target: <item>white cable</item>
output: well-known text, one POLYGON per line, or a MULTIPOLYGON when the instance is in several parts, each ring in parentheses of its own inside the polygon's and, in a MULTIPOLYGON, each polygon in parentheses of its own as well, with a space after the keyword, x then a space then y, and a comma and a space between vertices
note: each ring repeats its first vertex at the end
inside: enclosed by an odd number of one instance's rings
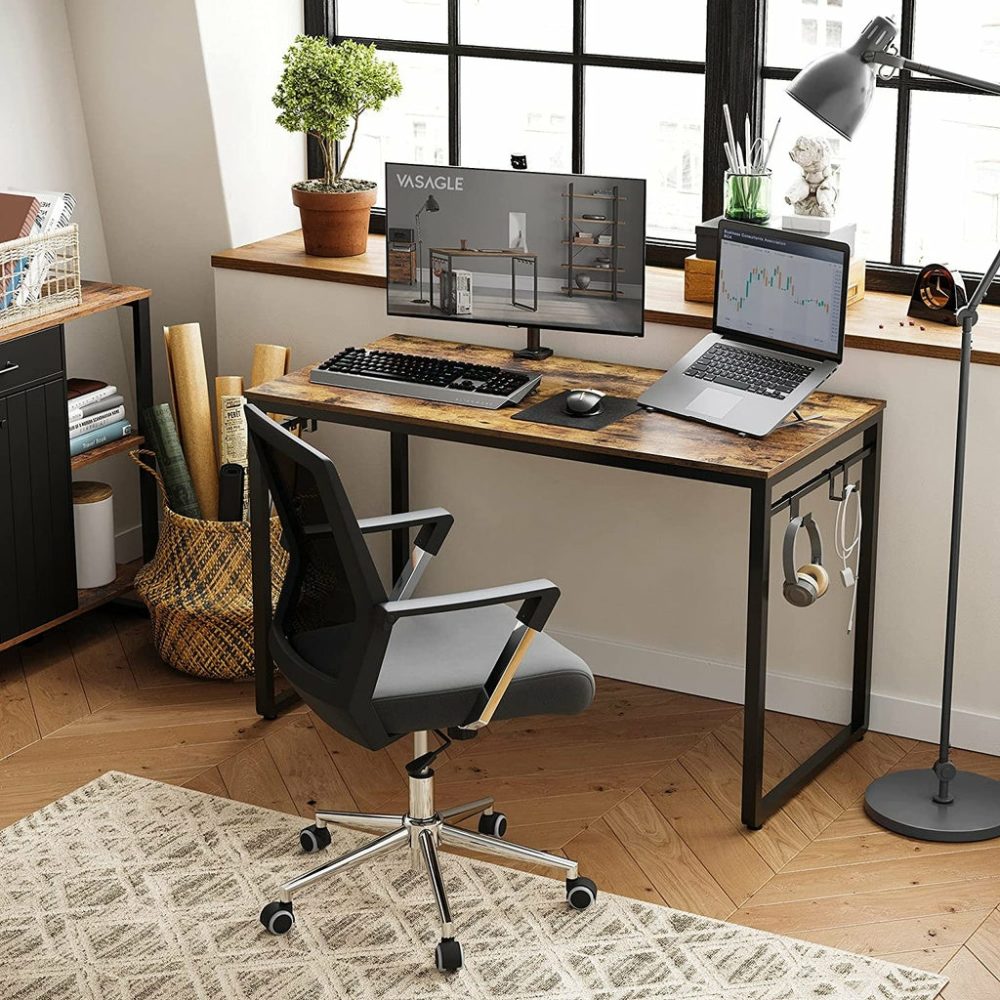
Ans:
POLYGON ((857 578, 859 570, 860 548, 862 529, 862 512, 860 502, 860 492, 857 484, 846 484, 843 499, 837 510, 834 533, 835 550, 842 563, 841 578, 844 586, 852 590, 852 600, 847 632, 852 632, 854 623, 857 599, 857 578), (852 494, 855 498, 856 515, 851 542, 847 541, 847 510, 852 494), (856 556, 854 569, 850 565, 851 557, 856 556))

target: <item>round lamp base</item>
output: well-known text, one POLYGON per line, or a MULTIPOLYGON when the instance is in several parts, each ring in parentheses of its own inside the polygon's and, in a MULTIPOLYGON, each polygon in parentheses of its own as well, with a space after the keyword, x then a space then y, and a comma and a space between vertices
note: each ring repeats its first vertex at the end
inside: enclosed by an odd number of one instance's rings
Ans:
POLYGON ((920 769, 889 774, 875 781, 868 787, 865 797, 865 812, 879 825, 902 835, 933 842, 973 842, 1000 837, 1000 781, 973 773, 959 772, 949 785, 953 800, 950 804, 939 804, 933 800, 940 782, 932 769, 920 769))

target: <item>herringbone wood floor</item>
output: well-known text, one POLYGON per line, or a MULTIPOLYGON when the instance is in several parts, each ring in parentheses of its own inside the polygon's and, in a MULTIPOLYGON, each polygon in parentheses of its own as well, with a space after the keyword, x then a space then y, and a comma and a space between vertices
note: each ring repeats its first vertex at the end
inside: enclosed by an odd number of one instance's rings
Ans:
MULTIPOLYGON (((738 825, 740 718, 739 706, 601 679, 595 704, 585 716, 495 723, 474 741, 455 745, 437 767, 439 803, 450 804, 493 793, 510 820, 512 840, 573 855, 603 889, 937 971, 952 977, 944 1000, 995 1000, 1000 994, 1000 845, 928 845, 883 832, 864 817, 859 798, 871 778, 892 769, 930 764, 932 746, 871 733, 756 833, 738 825)), ((393 811, 405 805, 402 765, 410 754, 404 741, 373 755, 338 736, 301 706, 272 723, 255 716, 251 685, 195 681, 162 665, 151 646, 148 621, 127 611, 105 610, 74 621, 27 646, 0 654, 0 826, 12 822, 112 768, 307 816, 317 802, 333 808, 393 811)), ((774 713, 769 718, 768 781, 778 780, 823 742, 828 726, 774 713)), ((1000 758, 958 754, 979 771, 1000 777, 1000 758)))

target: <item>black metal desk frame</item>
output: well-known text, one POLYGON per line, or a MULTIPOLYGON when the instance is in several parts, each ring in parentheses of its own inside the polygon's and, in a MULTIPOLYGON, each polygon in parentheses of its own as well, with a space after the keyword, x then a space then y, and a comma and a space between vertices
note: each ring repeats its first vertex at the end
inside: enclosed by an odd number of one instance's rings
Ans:
MULTIPOLYGON (((869 726, 883 413, 879 411, 849 433, 838 436, 770 478, 659 463, 623 454, 611 455, 569 450, 551 442, 528 439, 500 439, 453 427, 416 427, 380 414, 337 413, 323 408, 283 401, 282 410, 302 423, 320 421, 387 431, 390 436, 390 495, 392 513, 409 511, 409 435, 563 459, 743 488, 749 491, 748 586, 741 819, 748 828, 759 829, 768 818, 867 731, 869 726), (772 518, 787 509, 794 509, 801 497, 827 484, 834 500, 836 478, 861 463, 862 536, 860 546, 850 722, 811 756, 765 794, 763 789, 768 610, 772 518), (774 488, 860 434, 862 447, 775 499, 774 488)), ((275 718, 284 705, 275 699, 274 666, 268 651, 271 622, 269 509, 270 499, 252 447, 249 461, 255 627, 255 669, 257 712, 265 718, 275 718)), ((410 544, 407 532, 395 532, 392 541, 392 572, 396 578, 407 560, 410 544)))

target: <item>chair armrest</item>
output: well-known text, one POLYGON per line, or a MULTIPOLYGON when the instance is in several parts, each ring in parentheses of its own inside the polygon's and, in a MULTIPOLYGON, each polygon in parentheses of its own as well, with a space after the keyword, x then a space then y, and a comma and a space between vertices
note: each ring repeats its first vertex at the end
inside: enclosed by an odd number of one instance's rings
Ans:
POLYGON ((359 519, 358 524, 363 535, 417 526, 421 526, 414 545, 433 556, 438 553, 454 522, 453 516, 444 508, 433 508, 424 510, 359 519))
POLYGON ((519 599, 523 602, 517 616, 518 620, 534 631, 541 631, 560 596, 559 588, 549 580, 540 579, 527 582, 437 596, 385 602, 378 606, 391 624, 403 617, 471 609, 485 606, 510 603, 519 599))
POLYGON ((379 606, 389 627, 402 617, 457 611, 521 600, 522 605, 517 614, 517 623, 505 642, 497 660, 483 686, 485 701, 476 718, 465 722, 460 728, 476 731, 489 723, 519 667, 532 640, 544 627, 560 595, 559 589, 550 580, 541 579, 522 583, 432 597, 383 602, 379 606))

